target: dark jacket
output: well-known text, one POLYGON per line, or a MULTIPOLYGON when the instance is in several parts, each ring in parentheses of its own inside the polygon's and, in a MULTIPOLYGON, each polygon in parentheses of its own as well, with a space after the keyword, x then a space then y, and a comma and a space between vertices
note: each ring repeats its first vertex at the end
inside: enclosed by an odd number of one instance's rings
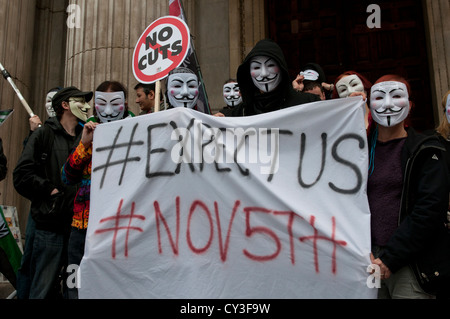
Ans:
POLYGON ((52 117, 45 122, 44 126, 37 129, 30 137, 18 161, 13 173, 13 180, 15 189, 18 193, 31 201, 31 216, 35 220, 37 229, 47 230, 58 233, 65 233, 70 230, 70 226, 73 212, 73 202, 75 195, 77 186, 68 186, 63 184, 61 180, 61 169, 69 156, 74 146, 79 142, 82 130, 82 126, 78 125, 76 129, 77 137, 70 136, 62 126, 56 117, 52 117), (45 161, 41 161, 42 155, 48 148, 46 138, 46 129, 43 127, 46 126, 53 131, 53 142, 45 161), (61 192, 58 196, 50 195, 55 187, 61 192), (48 213, 52 210, 52 206, 57 208, 54 213, 48 213))
POLYGON ((283 53, 280 47, 273 41, 269 39, 265 39, 258 42, 246 57, 242 64, 239 67, 237 73, 237 79, 243 100, 241 107, 236 109, 240 116, 246 116, 259 114, 279 110, 288 107, 321 100, 317 95, 295 91, 292 86, 292 80, 290 80, 287 64, 283 53), (262 94, 254 84, 251 77, 250 70, 250 60, 257 56, 267 56, 273 58, 278 64, 281 70, 282 76, 282 81, 274 91, 262 94))
POLYGON ((433 276, 438 276, 450 271, 450 234, 446 227, 446 216, 449 200, 449 192, 448 171, 444 155, 445 149, 436 136, 428 136, 420 134, 409 128, 408 136, 402 151, 402 165, 404 178, 398 228, 385 246, 380 258, 393 273, 405 266, 410 265, 415 273, 419 283, 423 284, 433 276))

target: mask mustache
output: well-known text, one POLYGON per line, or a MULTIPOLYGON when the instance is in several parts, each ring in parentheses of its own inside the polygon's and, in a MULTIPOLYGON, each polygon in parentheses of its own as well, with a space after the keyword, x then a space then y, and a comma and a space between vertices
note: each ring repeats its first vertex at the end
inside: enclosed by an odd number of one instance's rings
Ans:
POLYGON ((388 108, 381 110, 383 111, 375 110, 376 113, 381 114, 387 113, 388 111, 392 113, 398 113, 403 110, 403 108, 395 107, 393 108, 388 108))
POLYGON ((278 76, 278 74, 276 74, 272 77, 265 77, 261 79, 255 78, 257 82, 263 83, 265 82, 269 82, 275 80, 278 76))

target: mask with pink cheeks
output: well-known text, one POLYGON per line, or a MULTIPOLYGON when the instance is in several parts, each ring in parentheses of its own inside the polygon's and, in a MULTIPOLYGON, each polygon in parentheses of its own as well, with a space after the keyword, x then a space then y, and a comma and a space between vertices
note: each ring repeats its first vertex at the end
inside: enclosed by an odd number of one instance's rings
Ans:
POLYGON ((256 56, 250 60, 250 72, 252 80, 254 84, 260 91, 265 92, 271 92, 277 88, 281 81, 281 73, 280 68, 277 62, 272 58, 265 56, 256 56))
POLYGON ((372 116, 375 122, 385 127, 391 127, 400 123, 406 119, 409 113, 410 107, 408 90, 404 83, 395 81, 387 81, 378 83, 372 86, 370 100, 370 108, 372 116))
POLYGON ((123 91, 115 92, 102 92, 96 91, 95 94, 95 100, 94 100, 96 112, 98 117, 102 123, 110 122, 122 119, 125 111, 125 95, 123 91))
POLYGON ((199 94, 199 85, 198 80, 196 75, 191 73, 176 73, 169 75, 167 87, 168 94, 168 98, 170 103, 173 107, 177 107, 194 108, 197 102, 199 94))

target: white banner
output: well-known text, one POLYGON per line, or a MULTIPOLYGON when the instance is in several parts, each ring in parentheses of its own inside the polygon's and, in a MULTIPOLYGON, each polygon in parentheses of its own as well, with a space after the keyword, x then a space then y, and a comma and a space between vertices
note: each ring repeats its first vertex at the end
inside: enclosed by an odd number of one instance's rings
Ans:
POLYGON ((90 216, 84 257, 80 266, 80 298, 320 298, 375 298, 376 292, 367 269, 370 263, 370 215, 366 193, 368 162, 367 140, 364 124, 364 101, 359 97, 311 103, 257 116, 234 118, 219 118, 189 109, 178 108, 101 125, 95 130, 94 143, 90 216))

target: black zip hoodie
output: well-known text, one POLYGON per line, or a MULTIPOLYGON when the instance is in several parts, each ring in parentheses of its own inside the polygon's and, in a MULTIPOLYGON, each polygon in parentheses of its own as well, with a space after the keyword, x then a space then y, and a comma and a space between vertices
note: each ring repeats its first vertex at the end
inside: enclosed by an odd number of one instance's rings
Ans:
POLYGON ((73 202, 77 186, 67 186, 62 183, 61 176, 61 169, 71 152, 73 147, 77 145, 80 139, 83 127, 79 124, 76 129, 77 136, 72 136, 67 133, 56 117, 48 118, 42 127, 37 129, 30 137, 17 163, 13 173, 13 180, 16 191, 21 195, 31 201, 31 214, 36 223, 36 228, 57 233, 68 233, 70 230, 70 226, 73 213, 73 202), (56 195, 51 196, 50 193, 55 187, 60 191, 59 208, 58 213, 54 215, 48 215, 39 213, 48 210, 55 202, 56 195), (44 126, 53 131, 53 142, 50 150, 46 150, 46 130, 44 126), (42 166, 38 159, 44 151, 49 151, 48 158, 42 166))
POLYGON ((317 95, 307 93, 302 93, 294 90, 290 79, 286 61, 283 53, 280 47, 273 41, 269 39, 265 39, 259 41, 250 52, 238 69, 237 74, 237 79, 243 99, 241 110, 243 116, 254 115, 279 110, 288 107, 321 100, 317 95), (266 93, 261 93, 257 87, 253 83, 250 72, 250 60, 257 56, 266 56, 274 59, 280 67, 282 79, 279 85, 274 91, 266 93))
MULTIPOLYGON (((409 265, 412 269, 421 285, 435 277, 441 277, 443 286, 448 293, 450 282, 450 234, 446 227, 446 214, 448 206, 448 172, 444 155, 445 149, 436 136, 426 136, 417 132, 411 128, 407 128, 408 135, 402 151, 402 165, 404 177, 398 228, 387 243, 379 257, 388 268, 394 273, 403 267, 409 265)), ((426 285, 421 288, 427 289, 426 285)))

